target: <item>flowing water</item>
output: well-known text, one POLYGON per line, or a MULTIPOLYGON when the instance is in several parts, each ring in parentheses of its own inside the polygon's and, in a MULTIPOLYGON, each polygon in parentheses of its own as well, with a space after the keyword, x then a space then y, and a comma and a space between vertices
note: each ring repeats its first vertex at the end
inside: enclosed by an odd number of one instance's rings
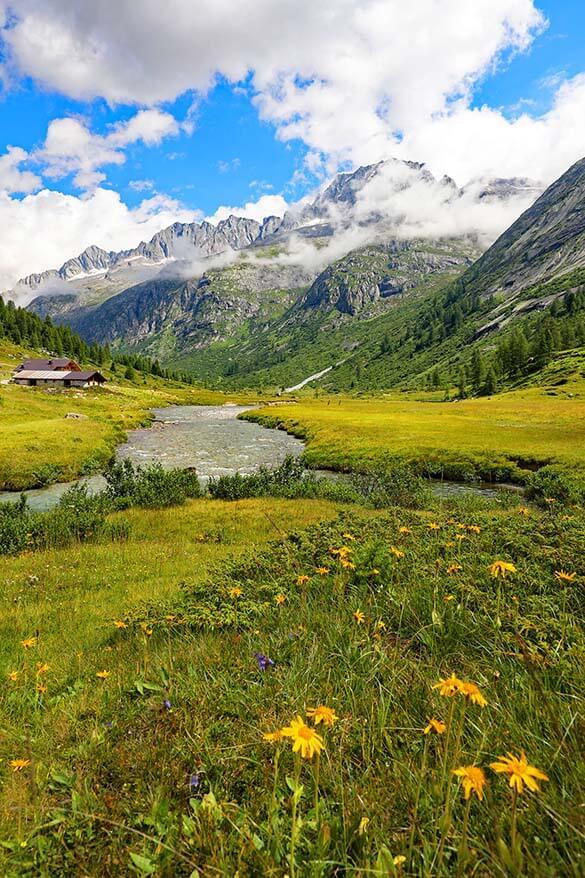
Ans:
MULTIPOLYGON (((129 459, 136 464, 160 463, 166 468, 180 468, 195 467, 201 484, 206 485, 210 478, 233 473, 250 474, 262 466, 270 468, 280 465, 287 455, 300 456, 304 448, 302 441, 280 430, 268 429, 251 422, 238 420, 238 415, 253 407, 229 405, 219 406, 172 406, 153 410, 155 420, 150 427, 131 431, 125 444, 118 447, 116 454, 118 459, 129 459)), ((62 495, 75 484, 86 485, 90 493, 97 493, 105 488, 105 479, 98 475, 84 478, 74 482, 61 483, 24 492, 31 508, 38 511, 44 511, 57 505, 62 495)), ((475 494, 488 498, 496 498, 498 487, 487 483, 445 482, 432 482, 434 494, 442 497, 475 494)), ((19 500, 19 492, 0 492, 0 503, 19 500)), ((318 470, 317 475, 343 481, 344 475, 318 470)))
MULTIPOLYGON (((116 454, 118 459, 129 459, 136 464, 147 464, 159 462, 166 468, 180 468, 195 467, 200 480, 203 485, 212 477, 235 473, 250 474, 263 465, 271 468, 280 465, 287 455, 299 456, 305 447, 302 441, 279 430, 267 429, 255 423, 238 420, 238 415, 250 409, 249 406, 224 405, 220 406, 173 406, 152 410, 156 420, 150 427, 131 431, 125 444, 118 447, 116 454)), ((32 509, 44 511, 56 505, 63 494, 74 484, 85 484, 90 492, 98 492, 106 486, 102 476, 93 476, 68 483, 62 483, 24 492, 32 509)), ((0 503, 18 500, 19 492, 0 492, 0 503)))

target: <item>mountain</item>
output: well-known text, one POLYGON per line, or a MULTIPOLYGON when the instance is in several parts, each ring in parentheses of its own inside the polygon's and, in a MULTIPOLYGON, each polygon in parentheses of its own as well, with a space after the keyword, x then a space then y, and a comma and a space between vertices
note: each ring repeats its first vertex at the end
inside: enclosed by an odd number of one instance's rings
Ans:
POLYGON ((288 336, 301 346, 303 333, 315 334, 324 341, 341 327, 352 346, 355 321, 368 321, 402 308, 407 299, 424 297, 459 275, 483 252, 483 239, 458 222, 443 235, 441 219, 470 206, 510 204, 513 211, 540 191, 538 185, 525 180, 480 180, 460 189, 450 177, 435 178, 423 164, 392 159, 336 175, 314 198, 295 205, 281 217, 268 217, 262 222, 231 216, 215 226, 209 223, 174 224, 132 250, 109 252, 92 246, 57 270, 29 276, 20 282, 16 291, 33 298, 28 307, 37 314, 67 323, 86 339, 151 354, 166 363, 209 369, 209 378, 235 373, 234 356, 225 352, 231 343, 249 351, 254 365, 268 332, 277 359, 284 357, 288 336), (435 216, 431 227, 426 223, 426 209, 435 216))

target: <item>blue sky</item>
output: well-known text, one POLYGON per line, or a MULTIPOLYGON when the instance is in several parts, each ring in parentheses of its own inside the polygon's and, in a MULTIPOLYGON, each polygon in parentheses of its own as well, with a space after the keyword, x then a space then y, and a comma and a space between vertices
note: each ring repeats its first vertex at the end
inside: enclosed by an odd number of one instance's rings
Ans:
MULTIPOLYGON (((191 208, 210 215, 222 204, 240 205, 264 192, 284 192, 289 199, 300 197, 316 183, 315 178, 308 175, 304 183, 292 185, 295 172, 301 170, 308 147, 298 139, 285 143, 277 139, 273 124, 261 121, 250 99, 250 88, 233 87, 222 79, 200 103, 196 112, 196 128, 193 134, 182 133, 153 149, 138 143, 130 148, 124 166, 108 168, 107 183, 123 194, 126 202, 133 207, 144 198, 145 189, 137 191, 130 186, 131 181, 151 181, 154 189, 172 195, 191 208)), ((473 95, 473 107, 485 104, 502 109, 507 114, 516 116, 521 110, 536 115, 549 109, 559 79, 574 76, 584 68, 585 4, 576 0, 549 0, 536 4, 549 20, 549 27, 535 39, 530 49, 502 61, 498 70, 484 78, 473 95)), ((111 124, 130 117, 136 109, 129 105, 112 108, 101 98, 88 101, 73 100, 26 77, 4 95, 1 102, 0 151, 13 144, 30 151, 42 145, 50 120, 64 116, 79 115, 87 119, 93 132, 104 134, 111 124)), ((164 103, 164 108, 179 118, 184 118, 194 97, 187 93, 175 101, 164 103)), ((59 188, 64 192, 76 193, 70 176, 60 182, 59 188)))
POLYGON ((165 11, 156 0, 142 0, 140 17, 132 0, 0 0, 0 222, 47 240, 47 247, 33 251, 14 234, 0 251, 0 279, 49 259, 59 260, 94 239, 103 246, 129 246, 174 219, 227 216, 228 208, 258 218, 298 200, 338 170, 394 156, 427 162, 435 174, 450 173, 460 184, 481 176, 526 176, 548 183, 585 152, 585 3, 572 0, 415 0, 406 6, 401 0, 283 0, 221 1, 177 0, 165 11))

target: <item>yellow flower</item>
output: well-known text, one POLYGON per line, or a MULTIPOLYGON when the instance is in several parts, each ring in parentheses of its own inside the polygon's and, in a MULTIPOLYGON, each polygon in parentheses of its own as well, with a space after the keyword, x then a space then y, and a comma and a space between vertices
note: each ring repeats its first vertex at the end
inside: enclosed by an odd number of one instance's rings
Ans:
POLYGON ((380 574, 380 570, 376 568, 374 568, 370 571, 370 575, 375 576, 381 575, 380 574))
POLYGON ((284 594, 280 593, 275 598, 277 604, 280 605, 284 604, 286 600, 286 596, 284 594))
POLYGON ((302 758, 311 759, 315 754, 319 755, 324 748, 324 743, 322 737, 312 728, 305 724, 300 715, 293 719, 290 725, 281 729, 282 736, 291 738, 293 742, 293 752, 299 752, 302 758))
POLYGON ((297 578, 297 585, 301 586, 309 582, 310 578, 308 575, 299 575, 297 578))
POLYGON ((576 576, 576 572, 569 573, 569 572, 563 570, 559 570, 554 572, 554 576, 557 581, 569 583, 573 582, 576 576))
POLYGON ((454 600, 455 600, 455 596, 453 594, 449 594, 445 596, 444 595, 443 601, 446 603, 448 603, 454 600))
POLYGON ((114 621, 114 626, 118 629, 125 629, 127 628, 127 624, 122 620, 118 620, 114 621))
POLYGON ((528 507, 522 506, 523 507, 519 507, 518 512, 518 513, 523 516, 527 516, 531 513, 528 507))
POLYGON ((450 575, 460 572, 463 569, 461 565, 457 563, 452 563, 447 569, 447 574, 450 575))
POLYGON ((361 818, 358 828, 358 833, 361 837, 367 831, 367 827, 371 819, 366 816, 361 818))
POLYGON ((341 558, 340 562, 343 568, 349 570, 354 570, 356 569, 356 565, 352 562, 348 560, 345 558, 341 558))
POLYGON ((517 571, 515 565, 511 563, 500 560, 495 560, 488 568, 489 573, 495 578, 505 578, 507 573, 516 573, 517 571))
POLYGON ((46 674, 49 670, 49 665, 46 663, 36 662, 36 670, 38 675, 46 674))
POLYGON ((431 718, 428 724, 423 731, 424 735, 428 735, 432 730, 438 734, 442 734, 446 731, 447 725, 441 721, 431 718))
POLYGON ((471 682, 462 682, 459 690, 464 697, 473 703, 483 707, 488 703, 477 685, 471 682))
POLYGON ((407 535, 411 533, 411 529, 405 526, 400 526, 398 530, 400 534, 407 535))
POLYGON ((43 684, 37 682, 36 689, 40 694, 45 694, 47 691, 47 686, 43 684))
POLYGON ((479 534, 481 531, 481 527, 480 527, 476 525, 466 525, 466 530, 471 533, 479 534))
POLYGON ((17 680, 19 672, 17 671, 13 671, 8 673, 8 679, 14 682, 17 680))
POLYGON ((532 791, 539 791, 537 780, 547 781, 548 777, 541 771, 535 767, 528 764, 524 751, 521 751, 520 756, 516 757, 509 753, 505 756, 498 757, 500 761, 492 762, 489 767, 497 773, 505 773, 509 774, 509 785, 519 793, 523 793, 524 785, 532 791))
POLYGON ((362 624, 364 622, 365 618, 364 614, 361 610, 357 609, 353 614, 354 618, 358 624, 362 624))
POLYGON ((21 645, 26 649, 34 647, 37 643, 37 636, 32 636, 27 638, 26 638, 21 641, 21 645))
POLYGON ((354 536, 350 533, 343 533, 342 536, 344 540, 355 541, 355 536, 354 536))
POLYGON ((143 621, 140 625, 141 629, 147 636, 151 636, 153 632, 153 627, 149 627, 148 623, 144 622, 143 621))
POLYGON ((451 541, 449 541, 445 543, 445 547, 446 549, 450 549, 454 547, 455 544, 451 541))
POLYGON ((22 771, 22 770, 30 765, 30 759, 17 758, 8 762, 13 771, 16 772, 22 771))
POLYGON ((429 522, 427 526, 428 526, 429 530, 434 531, 436 531, 440 529, 440 525, 439 525, 435 522, 429 522))
POLYGON ((452 673, 450 677, 438 680, 440 681, 433 685, 431 689, 439 689, 439 694, 445 697, 452 697, 461 691, 461 687, 463 686, 463 682, 452 673))
POLYGON ((375 628, 379 631, 386 629, 386 625, 384 621, 380 619, 376 622, 375 628))
POLYGON ((394 546, 390 546, 389 550, 395 557, 399 559, 404 557, 405 555, 404 551, 401 550, 394 546))
POLYGON ((284 736, 283 732, 281 729, 271 732, 264 733, 262 736, 264 741, 271 743, 276 743, 281 741, 284 736))
POLYGON ((229 589, 229 596, 233 598, 237 598, 241 596, 243 592, 241 588, 236 586, 229 589))
POLYGON ((110 672, 106 670, 103 670, 96 673, 96 677, 100 679, 106 679, 110 676, 110 672))
POLYGON ((339 718, 333 708, 330 708, 320 704, 317 708, 308 708, 306 711, 307 716, 311 717, 315 725, 317 725, 321 722, 328 727, 332 727, 339 718))
POLYGON ((406 856, 402 855, 398 855, 393 858, 393 865, 399 867, 403 865, 406 861, 406 856))
POLYGON ((467 801, 471 796, 472 792, 475 792, 479 800, 483 800, 483 789, 487 782, 484 772, 479 766, 472 765, 462 766, 454 770, 454 774, 462 779, 462 783, 464 791, 464 797, 467 801))
POLYGON ((316 573, 321 576, 325 576, 326 575, 330 572, 329 568, 323 566, 321 567, 317 567, 316 569, 316 573))
POLYGON ((551 505, 557 502, 556 499, 557 498, 551 497, 547 498, 544 498, 545 502, 546 503, 550 505, 551 505))

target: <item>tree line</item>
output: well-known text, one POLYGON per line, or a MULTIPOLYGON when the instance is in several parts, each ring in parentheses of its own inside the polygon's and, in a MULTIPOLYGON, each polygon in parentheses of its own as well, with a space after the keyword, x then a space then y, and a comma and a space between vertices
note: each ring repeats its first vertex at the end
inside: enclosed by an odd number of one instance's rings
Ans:
POLYGON ((193 384, 193 376, 163 368, 158 360, 137 354, 112 352, 108 344, 87 343, 68 326, 54 324, 49 316, 42 318, 38 315, 17 306, 10 300, 6 302, 0 296, 0 337, 40 352, 44 351, 54 356, 67 356, 81 363, 91 363, 101 367, 109 366, 112 372, 122 375, 129 380, 136 380, 136 372, 193 384))

